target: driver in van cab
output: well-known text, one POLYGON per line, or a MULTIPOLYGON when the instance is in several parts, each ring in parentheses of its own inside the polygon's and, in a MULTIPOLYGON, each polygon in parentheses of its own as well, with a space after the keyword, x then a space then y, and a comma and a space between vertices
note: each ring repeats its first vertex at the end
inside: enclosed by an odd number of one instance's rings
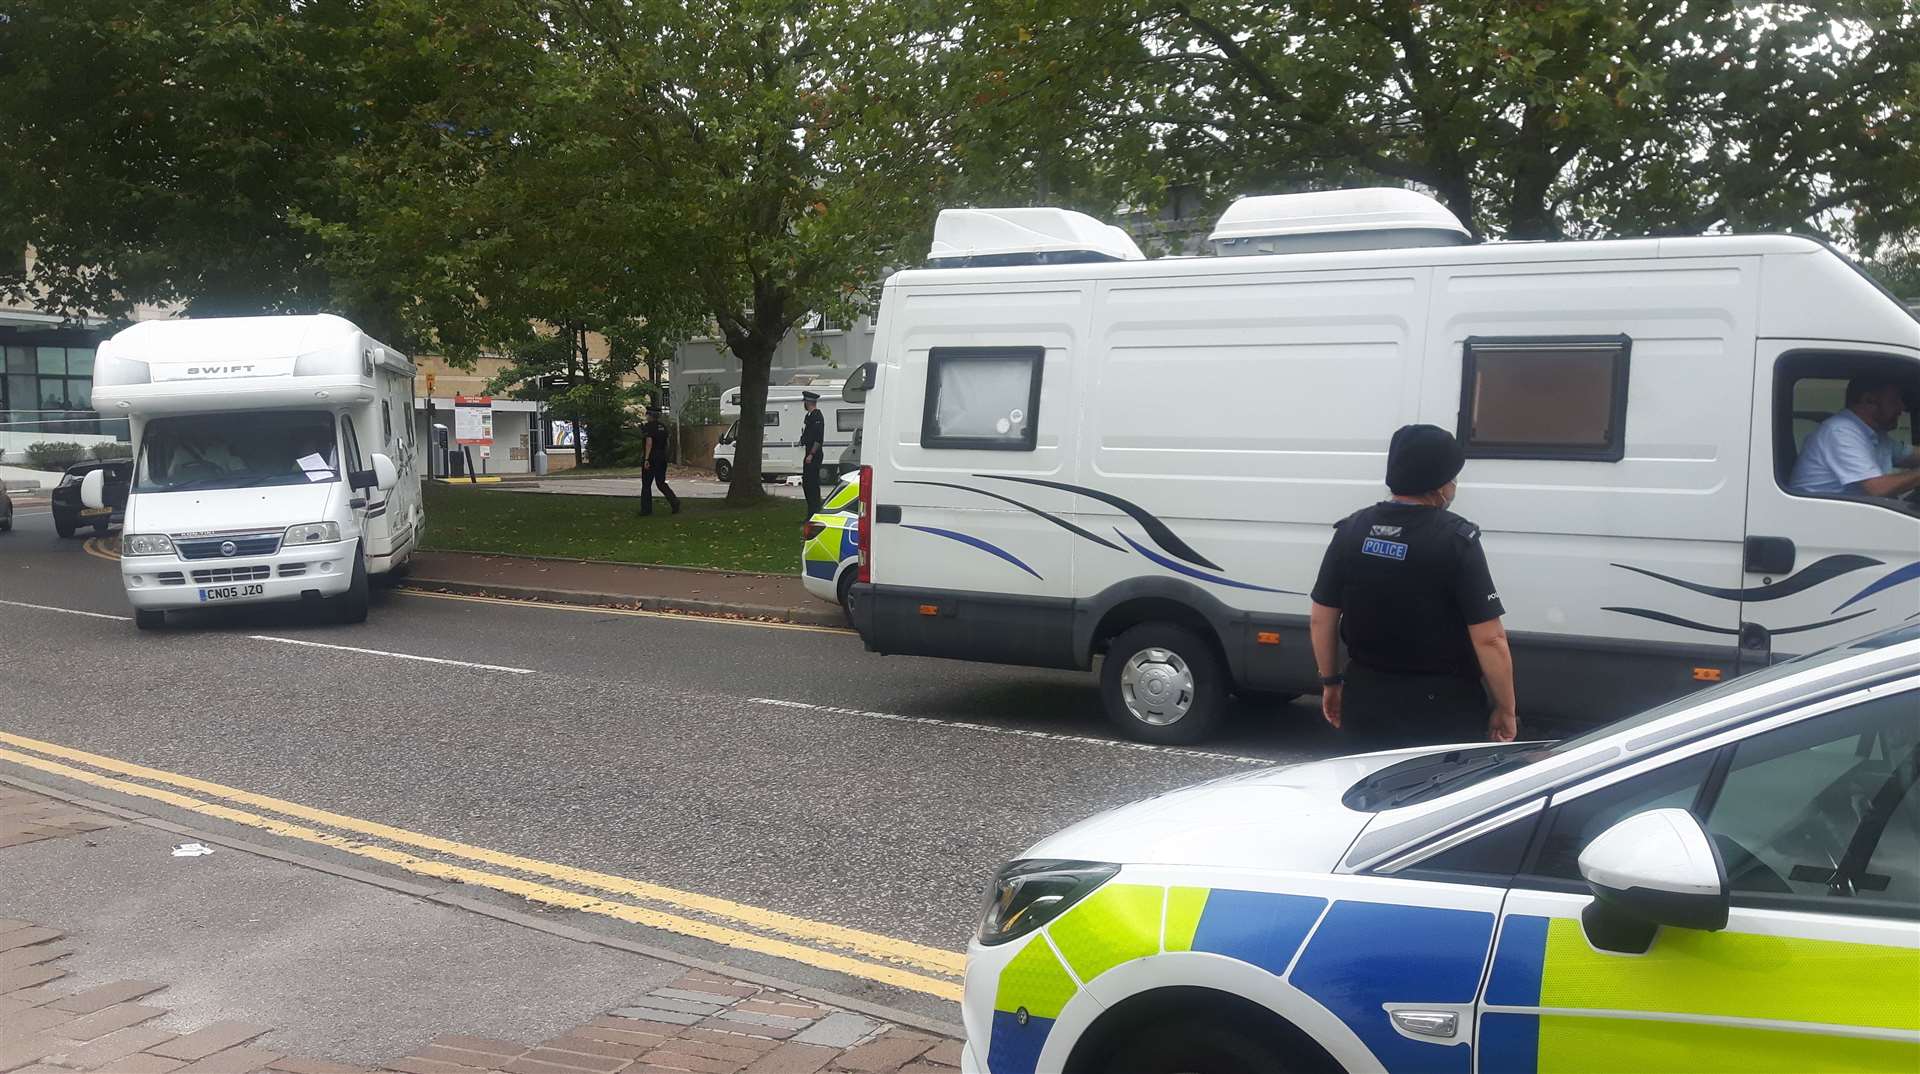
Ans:
POLYGON ((1806 440, 1789 479, 1789 491, 1800 495, 1863 495, 1873 497, 1899 497, 1920 488, 1920 452, 1899 446, 1891 435, 1907 405, 1900 384, 1883 378, 1857 377, 1849 381, 1845 395, 1845 408, 1825 420, 1806 440))

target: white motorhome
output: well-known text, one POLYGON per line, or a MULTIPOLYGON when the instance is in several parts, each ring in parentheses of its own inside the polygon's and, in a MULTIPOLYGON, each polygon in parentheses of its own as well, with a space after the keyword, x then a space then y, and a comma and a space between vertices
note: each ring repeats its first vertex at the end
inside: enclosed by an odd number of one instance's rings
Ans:
MULTIPOLYGON (((844 401, 841 393, 844 381, 836 380, 802 384, 770 387, 763 419, 765 429, 762 453, 762 475, 769 480, 802 473, 803 458, 799 445, 804 417, 803 392, 819 393, 818 406, 824 420, 823 487, 837 479, 841 470, 840 461, 844 452, 854 443, 864 417, 864 407, 844 401)), ((740 389, 724 391, 720 399, 720 414, 730 422, 715 450, 715 471, 719 481, 730 481, 737 450, 737 429, 740 412, 740 389)))
MULTIPOLYGON (((897 273, 885 285, 873 362, 854 373, 846 394, 867 404, 863 583, 854 588, 854 617, 869 650, 1084 669, 1100 654, 1107 711, 1136 737, 1195 741, 1215 724, 1226 692, 1288 695, 1318 689, 1307 632, 1309 592, 1335 521, 1383 497, 1384 450, 1395 427, 1421 421, 1456 430, 1469 456, 1455 510, 1481 526, 1515 651, 1521 717, 1596 722, 1768 662, 1920 616, 1920 506, 1908 501, 1795 494, 1787 481, 1800 446, 1856 375, 1892 376, 1920 397, 1920 320, 1838 252, 1813 239, 1770 235, 1477 245, 1444 207, 1412 191, 1353 191, 1240 200, 1212 236, 1219 256, 1151 260, 1092 220, 1057 210, 943 212, 930 268, 897 273)), ((1895 438, 1912 442, 1911 414, 1895 438)))
MULTIPOLYGON (((140 628, 161 626, 167 610, 239 603, 323 600, 341 621, 362 621, 367 613, 369 576, 402 570, 425 530, 411 413, 414 367, 410 360, 337 316, 317 315, 142 322, 125 329, 98 348, 93 403, 103 415, 129 417, 137 456, 123 528, 121 571, 140 628)), ((81 491, 90 504, 101 499, 96 481, 81 491)))

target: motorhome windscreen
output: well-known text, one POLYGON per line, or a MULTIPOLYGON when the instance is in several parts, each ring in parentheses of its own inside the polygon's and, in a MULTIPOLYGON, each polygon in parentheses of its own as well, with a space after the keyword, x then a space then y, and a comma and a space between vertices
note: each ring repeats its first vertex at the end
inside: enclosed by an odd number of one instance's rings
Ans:
POLYGON ((321 411, 280 412, 228 413, 159 418, 148 423, 144 430, 134 490, 139 493, 245 488, 338 481, 338 452, 331 415, 321 411))

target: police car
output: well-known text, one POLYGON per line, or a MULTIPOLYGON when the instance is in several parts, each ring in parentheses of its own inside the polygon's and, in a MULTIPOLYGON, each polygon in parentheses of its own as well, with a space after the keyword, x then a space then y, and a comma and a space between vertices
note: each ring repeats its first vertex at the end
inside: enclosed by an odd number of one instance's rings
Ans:
POLYGON ((857 471, 843 478, 822 502, 822 508, 803 525, 803 544, 801 562, 803 586, 815 597, 846 607, 850 588, 857 576, 860 497, 860 477, 857 471))
POLYGON ((1211 1074, 1289 1071, 1560 1072, 1570 1071, 1920 1071, 1920 622, 1760 671, 1568 741, 1408 749, 1241 774, 1123 807, 1050 836, 999 871, 981 932, 970 948, 964 1002, 967 1071, 997 1074, 1211 1074))

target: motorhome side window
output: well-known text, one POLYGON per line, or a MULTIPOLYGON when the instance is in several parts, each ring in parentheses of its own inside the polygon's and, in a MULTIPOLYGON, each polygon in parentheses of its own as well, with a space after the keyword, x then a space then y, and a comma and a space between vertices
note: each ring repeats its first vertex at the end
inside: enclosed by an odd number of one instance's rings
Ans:
POLYGON ((350 418, 343 416, 340 420, 345 465, 349 470, 358 471, 366 469, 363 461, 354 427, 350 418))
POLYGON ((763 426, 768 427, 776 427, 780 425, 780 413, 776 410, 767 410, 764 414, 763 426))
POLYGON ((1484 458, 1618 461, 1624 457, 1630 340, 1625 336, 1534 338, 1468 338, 1463 353, 1463 386, 1459 436, 1469 458, 1484 458))
POLYGON ((930 449, 971 449, 1031 451, 1037 444, 1037 413, 1040 397, 1044 347, 935 347, 930 351, 921 445, 930 449))
POLYGON ((842 432, 852 432, 861 428, 864 414, 863 409, 841 409, 836 412, 836 430, 842 432))

